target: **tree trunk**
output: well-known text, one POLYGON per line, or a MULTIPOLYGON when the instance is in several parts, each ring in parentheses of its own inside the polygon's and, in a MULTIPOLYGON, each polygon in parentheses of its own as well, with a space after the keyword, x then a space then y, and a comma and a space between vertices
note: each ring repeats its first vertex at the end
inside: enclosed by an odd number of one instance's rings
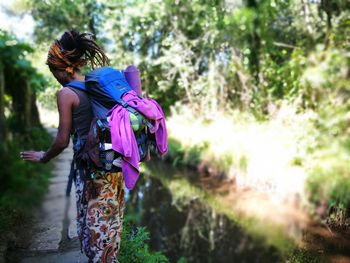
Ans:
POLYGON ((261 41, 260 37, 258 33, 258 28, 260 27, 260 23, 258 5, 256 1, 257 0, 248 0, 247 3, 247 7, 253 9, 254 9, 255 15, 254 19, 253 20, 253 33, 248 36, 248 40, 250 44, 250 51, 251 51, 248 57, 249 59, 249 63, 251 71, 257 84, 259 83, 260 61, 260 57, 261 41))
POLYGON ((6 93, 10 95, 12 99, 12 106, 11 113, 14 119, 14 123, 13 127, 15 132, 25 133, 28 128, 34 127, 41 126, 40 122, 39 113, 36 104, 36 96, 35 92, 31 87, 29 79, 26 78, 14 73, 8 72, 5 81, 8 85, 6 85, 6 93))
POLYGON ((11 88, 10 92, 12 99, 12 109, 14 117, 15 123, 14 127, 16 131, 21 133, 26 132, 27 128, 33 127, 31 122, 32 118, 31 114, 32 112, 32 92, 30 89, 29 81, 25 79, 17 79, 19 80, 11 85, 16 84, 15 88, 11 88))
POLYGON ((311 21, 311 13, 309 3, 307 0, 301 0, 302 5, 303 9, 304 18, 307 30, 309 34, 312 34, 313 32, 311 21))
POLYGON ((34 89, 33 91, 30 85, 30 83, 27 79, 25 89, 26 87, 25 98, 25 117, 24 121, 25 125, 25 128, 37 127, 41 126, 39 114, 36 103, 36 95, 34 89))
POLYGON ((41 125, 39 113, 36 102, 36 94, 33 90, 31 96, 31 105, 30 109, 31 113, 30 112, 31 120, 31 126, 40 127, 41 127, 41 125))
POLYGON ((6 139, 6 126, 5 111, 4 102, 5 84, 5 80, 3 66, 1 62, 0 63, 0 143, 2 144, 6 139))
POLYGON ((29 81, 26 80, 24 90, 25 88, 24 97, 24 110, 23 114, 24 116, 23 121, 24 127, 25 129, 31 127, 32 122, 31 121, 32 116, 31 115, 32 96, 32 93, 30 89, 29 81))
POLYGON ((322 0, 321 3, 321 8, 326 14, 327 32, 326 30, 325 42, 326 48, 329 44, 331 31, 332 29, 332 23, 333 7, 336 11, 336 6, 332 6, 334 5, 332 1, 327 0, 322 0))

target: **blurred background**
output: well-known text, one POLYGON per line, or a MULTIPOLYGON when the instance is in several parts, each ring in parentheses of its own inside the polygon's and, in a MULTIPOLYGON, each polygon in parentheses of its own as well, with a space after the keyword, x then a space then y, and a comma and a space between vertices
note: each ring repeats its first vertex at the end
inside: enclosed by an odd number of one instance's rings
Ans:
POLYGON ((139 235, 141 248, 146 241, 152 251, 158 251, 171 262, 321 262, 350 262, 349 236, 350 216, 350 100, 350 2, 346 0, 153 0, 146 1, 130 0, 52 0, 41 1, 14 0, 1 3, 0 24, 0 179, 0 227, 3 234, 2 251, 9 246, 16 250, 13 234, 16 223, 31 217, 32 208, 40 204, 40 199, 47 190, 51 168, 47 166, 28 164, 19 160, 19 151, 26 149, 45 150, 50 144, 51 138, 47 132, 46 127, 57 127, 56 93, 60 88, 45 64, 48 49, 52 41, 69 28, 92 32, 106 51, 114 68, 123 69, 132 63, 140 69, 144 96, 156 99, 162 106, 166 114, 169 133, 169 152, 166 158, 143 165, 143 173, 135 190, 127 193, 126 221, 135 226, 144 226, 150 240, 139 235))

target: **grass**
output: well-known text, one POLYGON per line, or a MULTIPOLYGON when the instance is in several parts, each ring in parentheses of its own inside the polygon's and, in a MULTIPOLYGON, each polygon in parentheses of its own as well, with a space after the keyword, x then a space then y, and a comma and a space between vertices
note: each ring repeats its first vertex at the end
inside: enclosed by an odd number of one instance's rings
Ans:
POLYGON ((50 165, 28 163, 21 160, 19 152, 25 149, 44 149, 48 147, 51 141, 51 138, 47 131, 41 128, 36 128, 28 131, 25 136, 13 135, 13 138, 6 143, 6 147, 3 143, 0 147, 0 163, 2 163, 0 178, 1 183, 0 186, 1 193, 0 200, 0 225, 1 239, 6 242, 17 225, 22 224, 23 220, 30 217, 32 209, 40 203, 42 198, 48 187, 48 179, 50 175, 50 165))
POLYGON ((350 196, 348 192, 350 185, 350 130, 349 121, 350 117, 349 113, 350 103, 349 99, 343 96, 330 96, 327 101, 320 105, 319 116, 320 116, 315 124, 318 132, 315 137, 316 144, 309 148, 310 158, 307 171, 308 175, 306 191, 309 199, 314 207, 323 206, 326 208, 321 214, 319 211, 318 215, 332 225, 338 227, 350 226, 350 196))
POLYGON ((339 147, 327 147, 314 153, 314 158, 312 164, 309 169, 309 175, 307 183, 307 189, 306 189, 310 202, 316 207, 321 206, 325 207, 324 211, 319 214, 320 218, 325 218, 327 222, 339 227, 345 226, 349 216, 350 216, 350 197, 349 193, 350 183, 350 161, 349 152, 339 147))
POLYGON ((169 159, 176 165, 188 165, 192 167, 207 167, 216 174, 223 174, 227 178, 234 179, 238 185, 251 187, 260 190, 269 191, 284 198, 297 194, 304 198, 304 188, 307 176, 303 162, 307 154, 306 149, 313 139, 312 128, 313 115, 311 111, 299 115, 291 105, 284 105, 269 121, 258 121, 252 115, 235 111, 228 115, 218 113, 209 120, 197 116, 189 110, 185 109, 181 112, 174 112, 172 116, 168 121, 168 126, 170 131, 169 148, 169 159))
POLYGON ((322 262, 326 263, 326 261, 325 259, 321 259, 317 253, 311 252, 307 250, 300 248, 296 248, 289 253, 287 257, 289 259, 285 262, 290 263, 322 263, 322 262))
POLYGON ((345 219, 349 216, 350 198, 348 191, 350 184, 350 129, 347 124, 349 117, 346 105, 338 108, 331 105, 322 107, 317 112, 309 110, 298 113, 293 105, 282 103, 280 108, 274 112, 265 121, 259 121, 249 114, 234 111, 230 114, 213 116, 210 120, 199 117, 188 109, 184 108, 178 112, 174 112, 168 121, 170 133, 168 158, 174 166, 181 165, 188 165, 195 168, 206 166, 209 171, 223 175, 227 178, 234 179, 238 186, 245 186, 272 194, 282 200, 287 200, 296 195, 303 205, 308 205, 311 213, 321 204, 325 204, 327 208, 322 216, 338 225, 345 225, 345 219))

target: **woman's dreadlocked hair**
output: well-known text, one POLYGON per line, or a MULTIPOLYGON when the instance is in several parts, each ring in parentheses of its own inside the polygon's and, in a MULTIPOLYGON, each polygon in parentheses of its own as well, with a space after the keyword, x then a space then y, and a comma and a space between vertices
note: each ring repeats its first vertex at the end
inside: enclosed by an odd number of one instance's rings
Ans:
POLYGON ((46 64, 49 66, 50 70, 58 70, 65 71, 71 75, 73 75, 74 71, 79 69, 84 65, 89 63, 92 68, 95 68, 99 66, 104 66, 109 64, 109 59, 95 41, 94 36, 90 33, 84 33, 80 34, 77 30, 71 30, 64 33, 59 40, 55 40, 51 46, 49 50, 46 64))

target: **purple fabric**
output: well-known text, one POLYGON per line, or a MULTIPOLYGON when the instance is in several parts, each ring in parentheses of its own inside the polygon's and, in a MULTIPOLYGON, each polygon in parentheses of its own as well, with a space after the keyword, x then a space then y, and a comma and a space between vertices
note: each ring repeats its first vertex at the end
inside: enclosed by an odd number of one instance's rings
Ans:
MULTIPOLYGON (((122 168, 125 184, 128 189, 133 189, 139 176, 139 166, 140 158, 136 141, 131 125, 128 111, 123 107, 117 103, 107 114, 110 118, 109 123, 111 132, 112 148, 123 156, 122 161, 122 168)), ((167 152, 167 132, 164 114, 159 104, 155 100, 147 98, 142 98, 138 97, 135 91, 130 91, 125 94, 122 99, 129 105, 143 114, 151 123, 154 127, 150 131, 155 137, 157 148, 160 154, 163 155, 167 152)))
POLYGON ((141 83, 140 74, 139 70, 135 67, 135 66, 131 65, 124 70, 124 74, 127 81, 132 88, 137 94, 138 96, 142 97, 141 83))

